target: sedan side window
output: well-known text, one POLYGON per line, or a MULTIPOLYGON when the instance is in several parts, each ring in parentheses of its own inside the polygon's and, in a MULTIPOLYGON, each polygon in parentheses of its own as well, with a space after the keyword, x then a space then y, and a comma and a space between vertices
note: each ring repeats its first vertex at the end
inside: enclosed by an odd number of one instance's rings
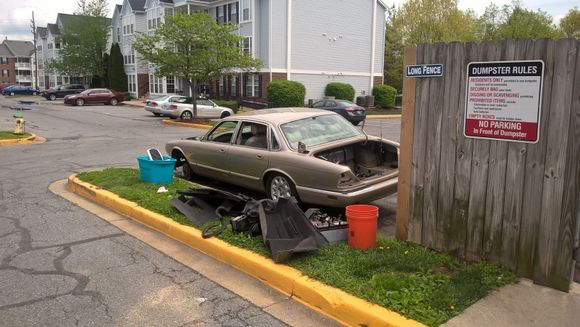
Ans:
POLYGON ((215 142, 225 143, 229 143, 231 140, 237 125, 237 121, 227 121, 221 123, 214 128, 205 138, 205 140, 215 142))
POLYGON ((337 106, 336 103, 337 102, 331 101, 326 101, 326 107, 335 107, 337 106))
POLYGON ((236 141, 236 144, 257 148, 266 149, 268 148, 267 137, 267 132, 268 128, 266 125, 257 123, 249 122, 244 122, 241 129, 236 141))
POLYGON ((319 108, 324 107, 324 101, 319 101, 313 104, 313 108, 319 108))

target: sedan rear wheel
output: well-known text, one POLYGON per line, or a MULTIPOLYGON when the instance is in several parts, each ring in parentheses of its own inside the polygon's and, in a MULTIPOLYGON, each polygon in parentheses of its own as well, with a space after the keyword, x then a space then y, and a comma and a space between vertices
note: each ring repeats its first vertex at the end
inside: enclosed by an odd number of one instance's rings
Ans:
POLYGON ((222 113, 220 117, 222 119, 226 117, 230 116, 230 113, 226 111, 222 113))
POLYGON ((109 100, 109 104, 113 106, 116 106, 118 104, 118 100, 116 98, 112 98, 109 100))
POLYGON ((185 111, 181 114, 180 119, 183 120, 192 120, 193 117, 191 112, 189 111, 185 111))
POLYGON ((83 99, 77 99, 75 103, 76 103, 77 106, 83 106, 85 102, 83 99))
POLYGON ((56 99, 56 95, 52 94, 49 96, 49 98, 52 102, 53 101, 56 99))
POLYGON ((289 198, 292 196, 297 196, 294 190, 294 186, 290 179, 283 175, 277 174, 271 176, 268 181, 268 187, 267 189, 269 198, 277 202, 280 198, 289 198))

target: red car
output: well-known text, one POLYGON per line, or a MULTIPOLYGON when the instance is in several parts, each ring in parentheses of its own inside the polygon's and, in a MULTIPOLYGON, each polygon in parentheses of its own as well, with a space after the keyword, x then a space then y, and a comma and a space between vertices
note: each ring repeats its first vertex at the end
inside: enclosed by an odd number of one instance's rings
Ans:
POLYGON ((65 104, 70 104, 80 106, 87 104, 93 104, 97 103, 102 104, 109 104, 114 106, 123 101, 124 97, 122 93, 116 91, 112 91, 108 89, 100 88, 95 88, 93 89, 88 89, 80 93, 65 96, 64 101, 65 104))

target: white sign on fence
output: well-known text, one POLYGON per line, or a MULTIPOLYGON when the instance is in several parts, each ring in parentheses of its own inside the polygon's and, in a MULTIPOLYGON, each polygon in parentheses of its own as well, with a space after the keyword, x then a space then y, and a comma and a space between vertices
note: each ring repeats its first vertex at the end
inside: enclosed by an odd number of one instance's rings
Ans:
POLYGON ((527 61, 473 62, 468 64, 467 71, 466 97, 464 131, 465 137, 536 143, 539 139, 539 128, 542 88, 544 69, 544 62, 540 60, 527 61))

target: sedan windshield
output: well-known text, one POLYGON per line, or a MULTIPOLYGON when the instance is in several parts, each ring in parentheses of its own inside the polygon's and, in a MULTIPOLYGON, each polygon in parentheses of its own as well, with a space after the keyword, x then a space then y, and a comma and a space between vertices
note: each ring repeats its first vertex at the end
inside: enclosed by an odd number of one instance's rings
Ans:
POLYGON ((283 124, 280 127, 291 148, 298 149, 298 142, 304 143, 307 147, 311 147, 327 143, 360 135, 360 132, 349 122, 340 116, 336 115, 322 115, 298 120, 283 124))

